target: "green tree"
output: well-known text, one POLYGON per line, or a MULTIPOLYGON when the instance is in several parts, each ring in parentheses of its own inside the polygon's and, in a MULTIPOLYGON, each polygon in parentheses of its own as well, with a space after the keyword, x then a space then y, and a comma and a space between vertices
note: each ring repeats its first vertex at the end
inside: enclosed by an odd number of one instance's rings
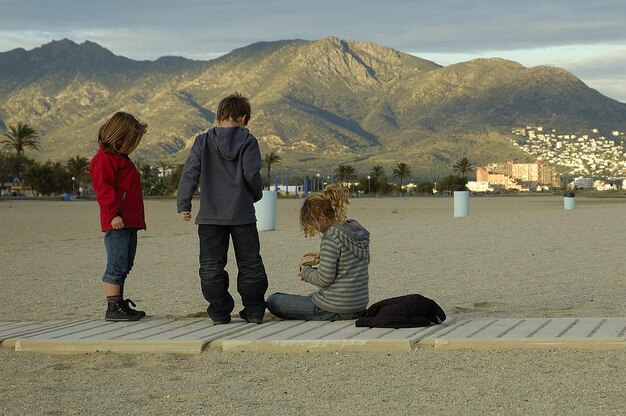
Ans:
POLYGON ((334 171, 334 176, 343 184, 349 182, 356 177, 356 171, 353 165, 346 164, 340 164, 334 171))
MULTIPOLYGON (((77 155, 66 162, 66 167, 71 177, 75 178, 75 182, 77 187, 79 187, 87 180, 89 163, 89 159, 77 155)), ((71 190, 75 192, 75 189, 71 190)))
POLYGON ((411 170, 406 163, 400 162, 402 163, 397 163, 396 168, 393 169, 393 177, 395 178, 399 178, 400 180, 400 191, 402 191, 403 181, 403 179, 408 177, 412 174, 411 170))
POLYGON ((31 148, 39 151, 39 138, 37 135, 36 131, 26 124, 19 121, 17 128, 14 126, 8 126, 9 130, 4 133, 5 139, 0 142, 6 150, 15 150, 17 158, 15 165, 16 169, 15 174, 19 179, 22 169, 22 168, 26 161, 23 157, 25 148, 31 148))
POLYGON ((164 189, 168 189, 168 178, 170 178, 172 165, 166 161, 160 160, 158 164, 157 171, 158 169, 158 175, 161 179, 161 183, 164 189))
POLYGON ((43 164, 39 164, 38 162, 32 161, 28 166, 25 176, 26 183, 38 194, 44 195, 50 195, 59 194, 70 191, 71 185, 71 176, 65 167, 59 162, 51 163, 49 161, 43 164))
POLYGON ((15 150, 18 156, 23 155, 25 148, 29 147, 39 151, 39 139, 35 130, 26 124, 19 122, 17 128, 14 126, 9 126, 9 131, 4 133, 5 139, 1 142, 6 150, 15 150))
POLYGON ((55 162, 51 164, 51 180, 53 185, 53 191, 58 194, 60 193, 71 192, 72 186, 71 175, 66 168, 61 162, 55 162))
POLYGON ((370 170, 370 175, 372 179, 377 180, 381 177, 385 176, 384 168, 380 165, 375 165, 376 166, 373 166, 371 172, 370 170))
POLYGON ((265 154, 260 167, 267 169, 267 176, 268 190, 271 186, 271 170, 274 165, 279 166, 281 163, 281 157, 273 152, 269 153, 270 154, 265 154))
POLYGON ((33 160, 24 156, 19 156, 15 154, 9 154, 7 153, 3 155, 0 168, 0 181, 13 182, 13 179, 17 177, 19 178, 21 172, 24 172, 33 161, 33 160))
POLYGON ((165 188, 162 181, 159 176, 159 169, 148 164, 139 164, 138 168, 141 173, 141 176, 143 193, 148 196, 160 196, 165 194, 165 188))
POLYGON ((5 153, 0 153, 0 185, 11 180, 11 174, 13 173, 11 169, 11 163, 10 163, 8 155, 3 154, 5 153))
POLYGON ((172 166, 172 171, 170 177, 170 185, 168 188, 168 193, 174 196, 177 191, 178 185, 184 168, 184 164, 179 163, 172 166))
POLYGON ((447 192, 451 194, 455 191, 459 191, 464 190, 467 183, 468 182, 466 178, 456 175, 450 175, 443 178, 438 182, 436 188, 438 192, 443 193, 447 192))
POLYGON ((371 179, 371 183, 374 193, 387 193, 388 183, 384 168, 380 165, 376 165, 372 167, 370 173, 371 179))
POLYGON ((456 162, 453 167, 453 171, 456 172, 460 173, 463 178, 465 178, 467 173, 471 172, 475 169, 474 168, 471 162, 465 157, 464 157, 456 161, 456 162))
POLYGON ((422 195, 429 195, 433 194, 434 184, 430 182, 422 182, 417 185, 417 192, 422 195))

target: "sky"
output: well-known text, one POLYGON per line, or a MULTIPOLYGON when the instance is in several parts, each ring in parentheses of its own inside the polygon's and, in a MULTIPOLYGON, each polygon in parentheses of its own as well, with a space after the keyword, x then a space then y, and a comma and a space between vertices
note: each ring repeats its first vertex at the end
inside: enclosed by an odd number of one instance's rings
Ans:
POLYGON ((192 59, 208 60, 256 42, 295 39, 317 40, 330 36, 346 39, 372 42, 445 65, 478 58, 497 57, 516 61, 527 67, 545 65, 563 67, 589 86, 614 99, 626 103, 626 0, 341 0, 99 0, 0 0, 0 52, 21 48, 29 50, 54 40, 66 38, 81 43, 86 40, 95 42, 117 54, 139 60, 153 60, 166 55, 182 56, 192 59))

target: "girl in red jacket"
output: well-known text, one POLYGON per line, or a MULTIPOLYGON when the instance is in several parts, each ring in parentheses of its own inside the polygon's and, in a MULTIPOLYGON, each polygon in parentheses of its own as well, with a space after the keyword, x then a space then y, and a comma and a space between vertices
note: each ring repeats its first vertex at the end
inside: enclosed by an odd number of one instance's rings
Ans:
POLYGON ((105 316, 106 321, 135 321, 145 316, 145 312, 132 309, 129 305, 136 306, 131 299, 123 299, 124 283, 133 265, 137 246, 137 230, 146 228, 140 174, 128 156, 138 145, 147 128, 147 124, 141 122, 131 114, 123 112, 117 112, 100 128, 98 137, 99 149, 91 161, 89 171, 100 210, 101 229, 105 233, 104 240, 107 257, 107 263, 103 278, 105 293, 108 304, 105 316))

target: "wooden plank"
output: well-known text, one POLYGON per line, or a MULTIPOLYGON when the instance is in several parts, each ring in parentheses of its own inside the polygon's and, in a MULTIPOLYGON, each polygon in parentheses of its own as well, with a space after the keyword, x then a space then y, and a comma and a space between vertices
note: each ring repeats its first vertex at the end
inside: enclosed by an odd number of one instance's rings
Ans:
POLYGON ((553 319, 548 319, 549 322, 544 326, 539 329, 536 333, 533 334, 528 338, 533 339, 550 339, 559 338, 567 329, 575 324, 577 320, 576 318, 555 318, 553 319))
POLYGON ((604 319, 600 318, 588 318, 584 319, 579 320, 560 337, 566 339, 576 339, 587 338, 603 323, 604 319))
POLYGON ((479 331, 474 333, 468 338, 477 339, 482 339, 499 338, 509 332, 517 326, 521 324, 524 321, 522 319, 508 318, 501 318, 503 319, 498 319, 492 324, 479 331))
POLYGON ((508 332, 504 334, 499 338, 504 339, 520 339, 529 338, 533 334, 537 332, 541 327, 546 325, 549 323, 549 319, 543 318, 529 318, 527 319, 523 319, 521 323, 513 328, 508 332))
POLYGON ((432 336, 438 338, 444 337, 448 338, 463 339, 468 338, 477 333, 487 328, 495 323, 497 319, 477 319, 473 320, 468 320, 455 325, 453 329, 449 331, 444 330, 437 333, 432 336))
POLYGON ((328 337, 346 328, 354 327, 354 321, 337 321, 333 322, 327 322, 323 325, 310 330, 303 334, 298 336, 292 337, 293 340, 297 340, 304 339, 308 340, 313 339, 321 339, 325 337, 328 337))
POLYGON ((626 318, 606 318, 602 325, 592 334, 591 333, 591 338, 599 339, 600 338, 626 338, 626 318))

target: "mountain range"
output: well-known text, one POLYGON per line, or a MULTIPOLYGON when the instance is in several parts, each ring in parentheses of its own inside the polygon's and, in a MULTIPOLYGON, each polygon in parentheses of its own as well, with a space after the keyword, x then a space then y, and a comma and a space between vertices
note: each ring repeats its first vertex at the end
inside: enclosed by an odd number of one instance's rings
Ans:
POLYGON ((21 121, 36 129, 41 138, 41 151, 26 150, 28 156, 41 160, 64 160, 77 155, 89 157, 95 152, 98 127, 116 110, 130 111, 150 125, 135 158, 143 162, 183 162, 194 137, 212 126, 218 101, 235 90, 251 98, 253 109, 249 128, 259 140, 262 153, 277 152, 283 161, 279 168, 304 173, 328 172, 340 163, 349 163, 365 174, 377 163, 389 169, 399 162, 407 163, 417 177, 432 177, 450 173, 455 160, 466 156, 476 165, 505 160, 535 160, 511 143, 513 128, 536 125, 572 132, 595 128, 606 131, 626 129, 626 105, 602 95, 562 68, 541 66, 529 68, 505 59, 477 59, 444 67, 435 63, 377 44, 328 37, 317 41, 293 40, 254 43, 207 62, 165 56, 154 61, 138 61, 119 56, 93 42, 76 43, 65 38, 31 50, 17 49, 0 54, 0 131, 21 121))

